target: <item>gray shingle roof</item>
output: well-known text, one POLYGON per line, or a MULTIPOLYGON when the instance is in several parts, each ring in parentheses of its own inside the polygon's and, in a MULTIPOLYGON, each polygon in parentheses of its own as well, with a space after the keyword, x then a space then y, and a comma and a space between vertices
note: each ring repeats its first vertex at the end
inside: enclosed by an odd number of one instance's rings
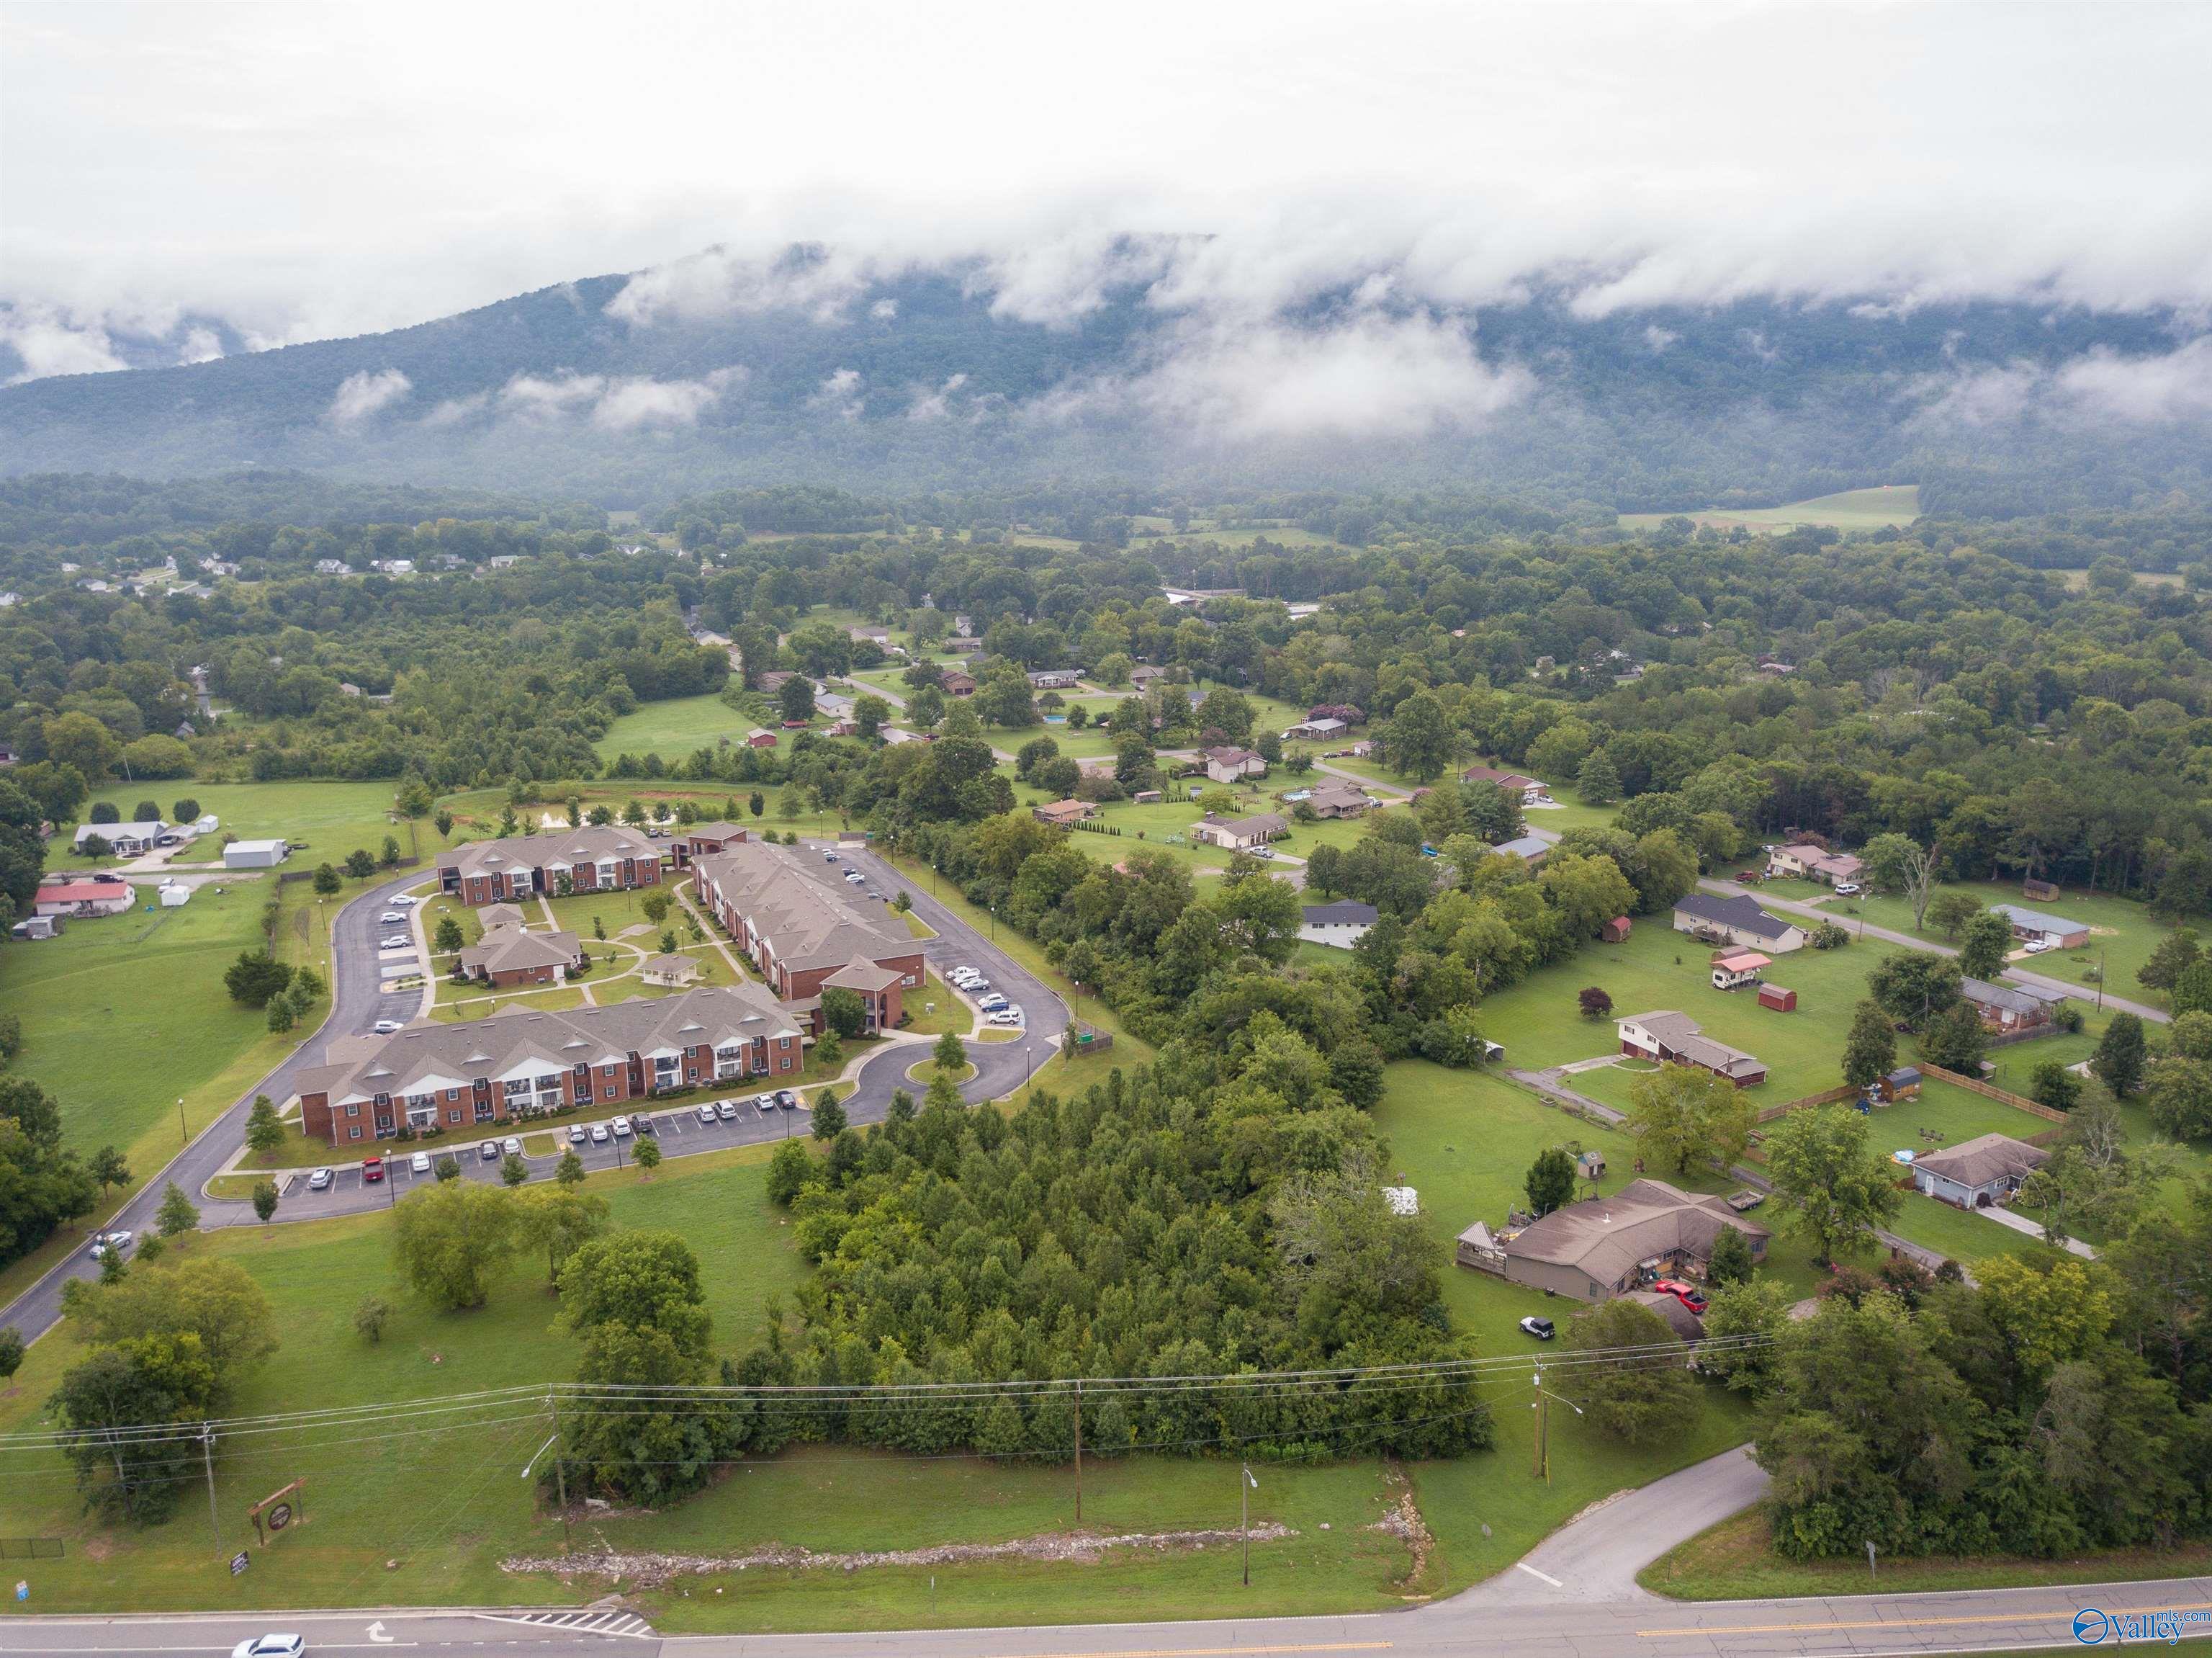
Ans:
POLYGON ((1601 1284, 1614 1283, 1641 1261, 1680 1248, 1704 1256, 1722 1228, 1730 1225, 1754 1240, 1771 1237, 1769 1231, 1736 1216, 1721 1198, 1686 1192, 1657 1179, 1638 1179, 1612 1197, 1565 1205, 1541 1217, 1505 1243, 1507 1255, 1577 1267, 1601 1284))
POLYGON ((2048 1152, 1994 1131, 1916 1159, 1913 1167, 1926 1170, 1972 1189, 2009 1177, 2024 1177, 2049 1161, 2048 1152))
POLYGON ((1766 912, 1755 900, 1746 895, 1723 897, 1705 893, 1691 893, 1678 900, 1674 907, 1676 915, 1686 915, 1733 928, 1766 940, 1778 939, 1792 930, 1794 924, 1766 912))

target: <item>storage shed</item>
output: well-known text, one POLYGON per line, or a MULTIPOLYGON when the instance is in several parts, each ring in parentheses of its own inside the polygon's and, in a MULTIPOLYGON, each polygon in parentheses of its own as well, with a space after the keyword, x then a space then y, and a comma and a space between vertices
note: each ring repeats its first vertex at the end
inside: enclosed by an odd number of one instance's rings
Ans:
POLYGON ((1770 983, 1762 983, 1759 987, 1757 998, 1759 1006, 1769 1010, 1794 1012, 1798 1005, 1796 991, 1770 983))
POLYGON ((223 863, 226 869, 271 869, 283 863, 289 855, 289 844, 283 838, 234 841, 223 848, 223 863))
POLYGON ((1632 919, 1626 915, 1613 917, 1602 924, 1600 933, 1600 941, 1607 943, 1625 942, 1630 936, 1632 930, 1632 919))

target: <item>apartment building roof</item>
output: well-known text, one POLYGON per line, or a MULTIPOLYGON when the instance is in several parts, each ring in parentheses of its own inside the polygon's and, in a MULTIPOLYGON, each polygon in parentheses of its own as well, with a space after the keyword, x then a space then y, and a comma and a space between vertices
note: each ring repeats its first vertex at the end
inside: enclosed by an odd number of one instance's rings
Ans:
POLYGON ((696 861, 696 875, 737 908, 781 966, 794 972, 892 955, 910 956, 920 952, 920 943, 902 931, 892 931, 802 873, 787 850, 748 840, 696 861))
POLYGON ((611 824, 583 826, 467 844, 438 854, 437 869, 458 869, 465 877, 524 869, 573 867, 608 858, 650 858, 658 863, 660 850, 642 831, 611 824))
POLYGON ((799 1035, 788 1014, 763 987, 749 984, 699 987, 667 998, 639 998, 556 1012, 510 1007, 477 1021, 418 1025, 383 1038, 349 1038, 332 1045, 333 1061, 301 1072, 299 1093, 326 1093, 333 1103, 469 1086, 480 1076, 497 1082, 587 1065, 623 1063, 632 1051, 648 1056, 679 1053, 684 1048, 799 1035))

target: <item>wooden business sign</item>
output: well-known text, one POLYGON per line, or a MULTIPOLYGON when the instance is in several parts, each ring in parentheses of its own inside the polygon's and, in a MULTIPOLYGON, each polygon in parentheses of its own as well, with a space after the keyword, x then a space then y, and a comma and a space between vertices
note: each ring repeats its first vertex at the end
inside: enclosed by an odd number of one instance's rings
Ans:
POLYGON ((304 1479, 297 1479, 255 1504, 249 1514, 259 1540, 264 1546, 274 1534, 280 1533, 296 1521, 304 1521, 304 1479))

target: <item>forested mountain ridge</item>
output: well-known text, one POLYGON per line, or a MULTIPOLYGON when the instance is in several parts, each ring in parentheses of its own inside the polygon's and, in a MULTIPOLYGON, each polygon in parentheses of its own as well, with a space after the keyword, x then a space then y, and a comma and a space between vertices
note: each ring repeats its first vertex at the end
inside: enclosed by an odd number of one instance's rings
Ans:
POLYGON ((2042 304, 1812 305, 1763 300, 1580 314, 1563 291, 1452 314, 1336 293, 1306 302, 1258 326, 1201 324, 1164 308, 1139 282, 1111 284, 1079 315, 1031 320, 970 267, 925 268, 817 292, 805 253, 774 295, 652 308, 636 298, 638 278, 607 275, 543 290, 409 328, 183 365, 34 381, 0 390, 0 463, 11 472, 113 470, 141 476, 188 476, 246 466, 297 467, 409 483, 586 496, 610 505, 649 505, 714 487, 793 481, 905 491, 1029 481, 1142 479, 1277 487, 1419 487, 1445 481, 1635 511, 1776 503, 1869 482, 1919 482, 1929 510, 1983 514, 2125 506, 2210 487, 2201 399, 2154 407, 2106 380, 2191 353, 2185 320, 2158 313, 2100 314, 2042 304))

